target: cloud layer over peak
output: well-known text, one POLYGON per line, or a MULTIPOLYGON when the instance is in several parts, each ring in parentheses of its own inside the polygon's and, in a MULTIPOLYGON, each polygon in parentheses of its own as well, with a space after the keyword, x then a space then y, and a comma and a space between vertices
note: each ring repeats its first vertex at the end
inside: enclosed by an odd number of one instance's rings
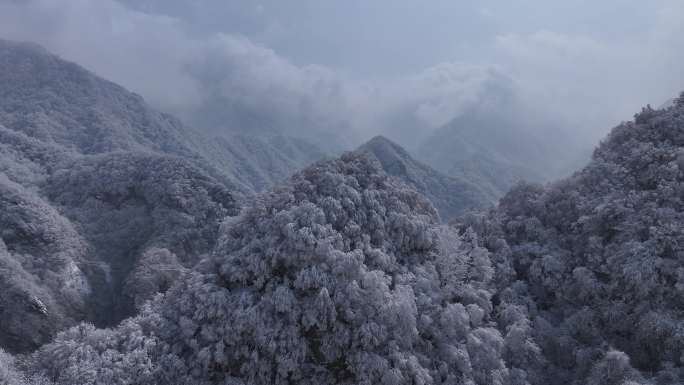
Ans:
POLYGON ((427 4, 411 0, 367 2, 302 1, 295 6, 272 0, 256 3, 244 0, 230 1, 149 0, 142 2, 106 0, 0 0, 0 38, 33 41, 138 93, 163 110, 176 113, 193 124, 215 130, 274 131, 296 134, 313 131, 344 138, 348 147, 377 134, 386 134, 409 146, 470 109, 511 103, 536 111, 560 127, 574 127, 577 136, 593 142, 612 125, 627 118, 647 101, 657 106, 684 88, 684 53, 684 5, 675 0, 656 0, 648 8, 635 1, 610 1, 599 5, 577 0, 551 5, 540 0, 527 0, 516 5, 500 0, 456 2, 441 0, 427 4))

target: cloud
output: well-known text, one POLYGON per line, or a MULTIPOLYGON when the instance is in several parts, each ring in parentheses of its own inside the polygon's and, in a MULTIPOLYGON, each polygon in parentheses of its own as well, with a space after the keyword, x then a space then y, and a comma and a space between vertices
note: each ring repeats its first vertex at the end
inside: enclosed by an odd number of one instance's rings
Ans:
POLYGON ((194 81, 186 74, 182 67, 183 59, 193 54, 193 43, 182 31, 177 20, 163 16, 146 14, 130 10, 114 1, 62 0, 23 1, 0 1, 0 36, 9 39, 34 41, 70 60, 74 61, 161 104, 168 105, 186 104, 196 99, 199 92, 194 81))
POLYGON ((103 0, 32 0, 24 2, 0 2, 0 36, 9 39, 34 41, 54 52, 138 93, 160 108, 181 113, 192 111, 213 98, 229 103, 235 108, 251 109, 256 112, 273 115, 273 120, 290 120, 307 113, 310 120, 322 119, 333 114, 332 107, 338 104, 339 83, 332 72, 322 67, 314 66, 296 67, 269 49, 257 46, 245 38, 219 33, 208 37, 194 37, 185 30, 182 22, 175 18, 134 11, 115 1, 103 0))
MULTIPOLYGON (((445 0, 415 16, 422 22, 402 29, 412 18, 413 0, 402 0, 400 7, 388 9, 378 5, 324 5, 305 1, 300 12, 275 1, 253 2, 126 1, 102 0, 0 0, 0 37, 38 42, 48 49, 138 93, 160 109, 176 113, 193 124, 222 129, 256 130, 273 128, 305 136, 314 131, 344 137, 354 144, 380 132, 410 145, 472 108, 496 108, 506 102, 526 104, 527 108, 555 119, 559 126, 572 124, 584 135, 597 139, 612 124, 627 118, 647 101, 657 105, 684 87, 681 68, 684 36, 682 3, 676 0, 658 0, 658 11, 649 12, 637 38, 579 31, 560 31, 536 27, 529 17, 515 16, 522 11, 492 0, 459 8, 445 0), (316 50, 315 58, 328 52, 325 62, 335 63, 335 44, 345 41, 343 55, 352 56, 354 41, 368 37, 353 59, 393 75, 364 78, 351 76, 344 66, 351 58, 336 62, 343 67, 307 64, 307 50, 316 50), (332 22, 342 15, 365 18, 356 24, 332 22), (416 63, 433 63, 422 70, 413 70, 397 75, 397 68, 414 68, 416 63), (511 15, 505 22, 499 16, 505 11, 511 15), (219 26, 235 26, 235 31, 222 30, 219 26), (282 52, 264 46, 273 42, 282 52), (393 63, 404 56, 409 64, 393 63), (477 20, 467 21, 470 10, 477 20), (448 23, 451 17, 462 22, 448 23), (314 40, 320 31, 322 41, 314 40)), ((548 15, 552 7, 528 0, 525 5, 542 7, 548 15)), ((566 9, 579 8, 580 0, 574 0, 566 9)))
POLYGON ((269 49, 256 45, 246 38, 222 34, 218 34, 199 44, 198 54, 186 61, 185 68, 203 91, 204 103, 219 101, 229 108, 272 117, 276 120, 295 123, 309 120, 323 127, 342 123, 334 121, 343 119, 340 115, 346 104, 345 84, 331 69, 316 65, 298 66, 292 64, 269 49))
POLYGON ((406 87, 414 105, 416 117, 433 129, 443 126, 466 111, 484 103, 491 103, 500 98, 508 95, 512 90, 510 80, 500 69, 494 66, 478 66, 459 63, 441 63, 424 71, 415 77, 410 78, 406 87))
POLYGON ((578 33, 561 33, 548 30, 542 30, 525 34, 502 34, 497 37, 496 44, 499 62, 505 63, 508 70, 515 79, 524 86, 522 90, 531 103, 541 103, 560 119, 569 121, 576 125, 579 133, 588 134, 596 138, 603 136, 607 127, 628 119, 646 103, 658 106, 684 88, 684 72, 681 68, 684 61, 684 3, 673 1, 664 5, 656 12, 656 16, 642 33, 618 39, 595 35, 591 36, 578 33))
POLYGON ((245 37, 222 33, 192 35, 181 20, 167 16, 137 11, 111 0, 30 0, 25 2, 0 2, 0 36, 12 39, 35 41, 67 59, 72 60, 144 96, 156 106, 181 115, 193 123, 225 129, 258 130, 275 126, 288 133, 307 135, 302 130, 312 130, 333 132, 355 143, 379 133, 388 133, 396 121, 393 115, 407 116, 417 126, 406 128, 413 138, 426 135, 428 131, 448 122, 469 106, 476 104, 483 98, 485 85, 496 77, 491 67, 449 63, 443 63, 415 75, 390 81, 359 81, 346 78, 337 71, 320 65, 295 65, 272 50, 257 44, 245 37))

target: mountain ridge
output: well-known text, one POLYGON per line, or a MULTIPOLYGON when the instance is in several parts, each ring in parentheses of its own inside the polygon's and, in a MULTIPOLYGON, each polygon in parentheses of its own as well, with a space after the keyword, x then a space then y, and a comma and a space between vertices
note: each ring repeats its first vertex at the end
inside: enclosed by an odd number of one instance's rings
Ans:
POLYGON ((384 171, 393 176, 398 178, 424 195, 434 204, 443 220, 446 222, 470 210, 483 209, 493 204, 496 200, 495 192, 485 190, 467 180, 457 178, 444 175, 424 164, 416 160, 402 147, 383 136, 376 136, 358 148, 357 151, 368 153, 380 162, 384 171))

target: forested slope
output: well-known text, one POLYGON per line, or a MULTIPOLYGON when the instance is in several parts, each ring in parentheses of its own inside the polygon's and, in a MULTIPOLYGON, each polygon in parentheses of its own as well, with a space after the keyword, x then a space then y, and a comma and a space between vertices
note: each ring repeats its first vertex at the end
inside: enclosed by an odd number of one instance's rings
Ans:
POLYGON ((358 151, 367 153, 377 159, 386 173, 398 178, 411 187, 428 198, 438 211, 442 221, 447 222, 464 213, 471 210, 482 210, 494 204, 498 196, 497 192, 480 186, 468 179, 447 176, 416 160, 403 148, 384 137, 376 137, 360 147, 358 151))
POLYGON ((500 266, 497 281, 502 297, 527 306, 534 324, 535 338, 545 358, 549 377, 559 384, 621 384, 628 380, 638 383, 677 384, 684 382, 684 137, 684 93, 670 108, 656 111, 646 107, 633 121, 618 126, 596 150, 589 165, 571 177, 545 188, 528 184, 520 184, 505 196, 497 209, 488 215, 464 222, 462 229, 474 226, 500 266))
POLYGON ((135 313, 134 304, 164 288, 161 284, 149 286, 153 282, 195 263, 213 247, 219 224, 225 216, 237 214, 239 196, 246 190, 218 171, 193 151, 191 133, 174 119, 149 108, 141 98, 33 45, 0 41, 0 205, 2 277, 0 346, 11 351, 32 350, 50 340, 56 332, 83 319, 109 326, 135 313), (168 255, 166 270, 151 269, 145 261, 149 253, 168 255), (145 284, 135 278, 148 271, 145 284))
POLYGON ((260 197, 245 212, 222 225, 220 243, 195 271, 185 273, 167 293, 146 304, 141 314, 112 329, 99 330, 85 324, 68 330, 15 367, 7 357, 8 376, 23 370, 59 384, 293 384, 416 384, 682 384, 683 265, 682 218, 684 124, 681 98, 674 107, 659 111, 647 109, 619 127, 598 147, 590 164, 570 178, 545 187, 523 183, 508 193, 497 207, 481 214, 469 214, 453 227, 440 226, 431 204, 397 179, 386 175, 378 161, 358 151, 308 168, 277 189, 260 197))
POLYGON ((270 190, 243 200, 244 195, 278 181, 288 167, 308 159, 307 145, 295 139, 270 139, 276 154, 248 138, 237 139, 235 150, 222 150, 221 141, 196 136, 172 118, 148 109, 141 99, 31 45, 0 42, 0 347, 0 384, 24 385, 147 384, 357 384, 664 385, 684 382, 684 94, 663 110, 644 109, 633 121, 618 125, 596 150, 590 163, 572 176, 546 186, 520 182, 494 207, 441 225, 437 209, 449 210, 457 199, 431 186, 443 184, 443 176, 416 162, 389 141, 378 138, 360 150, 311 165, 270 190))
POLYGON ((54 380, 59 384, 277 384, 474 383, 478 384, 519 383, 538 362, 538 348, 528 339, 529 325, 524 314, 502 303, 497 309, 492 302, 491 281, 494 273, 487 250, 479 246, 476 235, 472 231, 460 236, 437 223, 437 213, 426 199, 382 172, 380 165, 363 154, 351 153, 338 160, 319 163, 294 176, 287 184, 263 196, 241 215, 225 225, 218 246, 196 271, 187 273, 167 294, 149 303, 138 317, 127 320, 115 329, 99 330, 84 324, 61 333, 54 342, 43 347, 25 362, 29 371, 54 380), (509 312, 506 319, 498 317, 502 310, 509 312))
POLYGON ((298 169, 321 158, 324 154, 314 146, 301 139, 279 136, 220 135, 216 137, 185 126, 175 118, 150 108, 141 97, 95 75, 73 63, 67 62, 35 45, 0 40, 0 123, 15 134, 23 135, 42 144, 86 155, 99 154, 117 151, 140 152, 158 152, 191 160, 204 168, 232 190, 247 193, 261 191, 275 183, 283 180, 298 169))
POLYGON ((2 228, 4 274, 1 312, 6 315, 0 325, 0 346, 13 352, 32 350, 51 339, 55 332, 80 320, 86 320, 100 326, 116 325, 121 319, 135 314, 143 303, 157 292, 167 290, 179 276, 214 248, 220 223, 227 217, 238 214, 239 206, 255 193, 281 182, 296 170, 326 155, 304 140, 280 135, 251 136, 246 134, 209 136, 186 126, 176 119, 150 108, 142 98, 32 44, 0 41, 0 184, 2 188, 0 220, 2 228))

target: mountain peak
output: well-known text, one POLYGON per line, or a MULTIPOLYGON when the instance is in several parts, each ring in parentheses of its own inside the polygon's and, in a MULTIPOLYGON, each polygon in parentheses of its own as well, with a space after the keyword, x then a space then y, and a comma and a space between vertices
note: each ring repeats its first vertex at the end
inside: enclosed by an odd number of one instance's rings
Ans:
POLYGON ((438 211, 442 220, 447 221, 471 209, 477 209, 486 207, 494 201, 493 195, 480 188, 475 184, 467 180, 454 178, 443 174, 416 160, 402 147, 384 136, 377 136, 358 148, 357 152, 364 153, 376 159, 386 173, 402 181, 427 197, 431 201, 438 211))
POLYGON ((22 41, 16 41, 8 40, 0 38, 0 49, 4 49, 21 50, 27 52, 32 52, 36 54, 40 54, 51 55, 42 45, 32 42, 22 41))
POLYGON ((397 144, 388 138, 383 135, 376 135, 368 141, 366 143, 367 145, 371 145, 386 144, 397 146, 397 144))
POLYGON ((402 147, 388 138, 381 135, 379 135, 374 137, 360 147, 359 150, 366 150, 370 151, 374 153, 381 151, 389 153, 393 153, 393 155, 398 156, 402 158, 410 158, 409 153, 402 147))

